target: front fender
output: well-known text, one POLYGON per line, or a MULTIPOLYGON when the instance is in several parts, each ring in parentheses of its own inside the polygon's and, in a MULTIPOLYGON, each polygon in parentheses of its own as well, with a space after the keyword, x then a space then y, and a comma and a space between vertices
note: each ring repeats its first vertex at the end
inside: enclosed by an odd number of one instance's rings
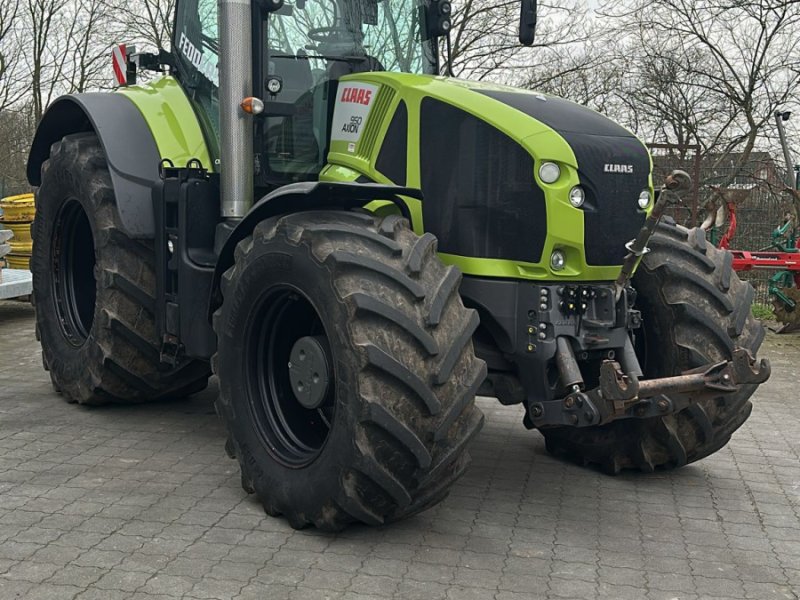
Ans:
POLYGON ((219 253, 212 282, 209 309, 209 319, 222 303, 220 281, 223 273, 234 264, 234 251, 237 244, 251 234, 258 223, 268 218, 284 214, 310 210, 325 209, 349 210, 362 207, 376 200, 388 200, 397 205, 403 215, 410 220, 410 213, 402 196, 423 200, 419 189, 370 183, 338 182, 300 182, 281 187, 266 195, 253 206, 248 213, 230 232, 219 253))

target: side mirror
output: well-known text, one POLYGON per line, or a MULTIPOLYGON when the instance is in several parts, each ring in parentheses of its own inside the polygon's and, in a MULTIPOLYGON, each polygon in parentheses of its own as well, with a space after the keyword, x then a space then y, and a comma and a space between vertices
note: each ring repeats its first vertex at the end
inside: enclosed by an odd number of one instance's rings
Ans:
POLYGON ((521 4, 519 28, 519 39, 520 43, 526 46, 531 46, 535 38, 535 30, 537 18, 537 4, 536 0, 521 0, 521 4))
POLYGON ((256 0, 255 3, 258 7, 263 13, 271 13, 279 11, 284 5, 284 0, 256 0))

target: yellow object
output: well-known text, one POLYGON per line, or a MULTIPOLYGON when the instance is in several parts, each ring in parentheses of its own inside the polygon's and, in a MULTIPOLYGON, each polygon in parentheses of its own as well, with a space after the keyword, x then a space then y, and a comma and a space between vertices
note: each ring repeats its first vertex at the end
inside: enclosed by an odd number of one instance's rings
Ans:
POLYGON ((33 220, 35 215, 35 207, 33 194, 23 194, 0 199, 0 210, 2 210, 2 222, 9 223, 29 222, 33 220))
POLYGON ((9 241, 11 248, 11 253, 16 254, 30 254, 32 250, 31 225, 29 222, 19 223, 14 222, 4 223, 4 228, 11 230, 14 235, 9 241))
POLYGON ((5 256, 6 266, 11 269, 19 269, 30 270, 30 255, 21 255, 9 254, 5 256))

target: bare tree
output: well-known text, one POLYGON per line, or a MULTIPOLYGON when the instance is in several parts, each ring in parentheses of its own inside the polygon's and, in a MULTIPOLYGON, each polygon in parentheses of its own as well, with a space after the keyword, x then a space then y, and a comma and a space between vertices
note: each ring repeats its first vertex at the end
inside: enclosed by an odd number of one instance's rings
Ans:
POLYGON ((20 76, 16 61, 20 51, 14 31, 19 10, 19 0, 0 0, 0 112, 8 108, 18 99, 21 92, 20 87, 20 76))
POLYGON ((106 84, 110 46, 114 40, 107 8, 102 0, 19 0, 21 4, 19 24, 16 28, 19 46, 27 50, 18 57, 24 67, 35 118, 40 119, 45 109, 58 95, 102 87, 106 84))
POLYGON ((35 130, 36 122, 33 115, 32 104, 20 104, 14 108, 0 111, 0 196, 24 193, 30 189, 26 179, 26 166, 30 141, 35 130))
POLYGON ((83 0, 79 3, 73 3, 67 13, 75 19, 76 26, 73 31, 69 50, 70 58, 67 75, 68 81, 67 87, 70 92, 83 92, 100 87, 106 87, 111 68, 110 55, 112 46, 120 40, 114 37, 114 28, 116 24, 103 0, 83 0))
POLYGON ((625 66, 610 49, 603 31, 596 30, 586 43, 567 45, 548 52, 546 58, 536 65, 525 71, 525 77, 520 83, 525 87, 547 93, 585 105, 602 112, 611 114, 618 109, 614 101, 616 92, 621 84, 625 70, 625 66))
POLYGON ((22 21, 25 25, 17 28, 22 47, 28 47, 28 52, 23 53, 21 58, 27 67, 34 114, 37 121, 41 118, 45 108, 53 98, 57 86, 61 83, 65 65, 67 61, 67 54, 64 42, 71 37, 74 25, 67 22, 63 14, 67 5, 67 0, 21 0, 23 4, 22 11, 22 21))
POLYGON ((521 46, 518 40, 518 28, 520 5, 519 0, 502 0, 498 3, 487 0, 463 0, 454 4, 453 24, 451 32, 452 50, 451 59, 454 75, 482 80, 486 79, 508 83, 517 83, 526 79, 525 73, 530 71, 533 67, 547 64, 548 58, 563 48, 588 41, 590 34, 587 28, 587 11, 583 3, 573 0, 539 2, 537 31, 535 45, 529 48, 521 46))
POLYGON ((734 152, 738 159, 729 176, 732 181, 748 162, 751 154, 769 127, 775 109, 785 104, 797 93, 800 73, 800 2, 781 0, 633 0, 624 4, 608 2, 603 12, 619 33, 630 64, 618 97, 640 134, 649 139, 680 144, 698 143, 706 156, 730 157, 734 152))
POLYGON ((168 50, 170 46, 176 5, 176 0, 100 0, 115 16, 121 27, 124 39, 118 39, 119 42, 135 43, 141 45, 142 49, 159 50, 168 50))

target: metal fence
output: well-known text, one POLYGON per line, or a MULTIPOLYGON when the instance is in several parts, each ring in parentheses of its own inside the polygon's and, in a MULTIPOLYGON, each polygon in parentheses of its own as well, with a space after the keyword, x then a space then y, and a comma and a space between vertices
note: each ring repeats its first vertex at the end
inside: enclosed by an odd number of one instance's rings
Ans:
MULTIPOLYGON (((784 172, 769 154, 757 152, 744 164, 739 161, 740 155, 720 156, 701 156, 699 145, 683 147, 665 144, 650 144, 654 165, 654 185, 660 186, 665 176, 677 168, 687 171, 692 177, 694 184, 692 191, 684 197, 684 205, 672 208, 667 212, 679 223, 689 227, 700 226, 710 209, 725 203, 724 198, 733 200, 736 208, 737 229, 730 243, 730 249, 751 250, 767 249, 772 242, 772 232, 784 223, 784 216, 791 208, 791 202, 783 190, 784 172)), ((740 277, 751 282, 756 292, 755 302, 771 305, 768 293, 768 282, 774 271, 740 272, 740 277)), ((727 231, 728 223, 728 218, 722 226, 708 231, 707 238, 716 245, 727 231)))

